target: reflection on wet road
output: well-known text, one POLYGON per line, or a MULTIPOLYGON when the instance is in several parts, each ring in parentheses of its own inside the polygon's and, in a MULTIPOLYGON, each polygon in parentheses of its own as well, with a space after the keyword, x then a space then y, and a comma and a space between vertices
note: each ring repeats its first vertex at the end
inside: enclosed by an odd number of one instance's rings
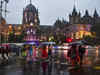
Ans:
POLYGON ((92 52, 89 53, 92 55, 89 55, 84 58, 84 65, 83 63, 82 67, 78 67, 78 66, 73 68, 72 65, 68 64, 64 63, 66 64, 61 63, 57 63, 54 61, 40 61, 32 63, 31 62, 29 63, 27 62, 23 59, 16 58, 16 62, 14 59, 13 63, 5 65, 0 65, 0 75, 100 75, 100 62, 99 58, 100 58, 99 56, 95 56, 95 52, 93 56, 93 54, 90 53, 94 53, 92 52))

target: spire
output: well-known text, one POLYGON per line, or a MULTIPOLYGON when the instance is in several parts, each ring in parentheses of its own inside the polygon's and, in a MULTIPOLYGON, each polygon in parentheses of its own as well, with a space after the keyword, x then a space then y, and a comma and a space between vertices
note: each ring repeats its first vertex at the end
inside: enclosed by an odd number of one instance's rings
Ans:
POLYGON ((72 11, 72 16, 76 16, 77 14, 76 8, 74 4, 73 13, 72 11))
POLYGON ((79 16, 81 16, 81 12, 79 10, 79 16))
POLYGON ((87 9, 85 12, 85 16, 84 14, 85 18, 87 16, 88 18, 89 14, 87 9))
POLYGON ((93 17, 98 17, 98 14, 96 9, 95 9, 93 17))
POLYGON ((30 0, 30 4, 32 4, 32 0, 30 0))
POLYGON ((37 8, 37 10, 37 17, 39 13, 38 10, 37 8))
POLYGON ((76 6, 74 4, 73 12, 76 12, 76 6))

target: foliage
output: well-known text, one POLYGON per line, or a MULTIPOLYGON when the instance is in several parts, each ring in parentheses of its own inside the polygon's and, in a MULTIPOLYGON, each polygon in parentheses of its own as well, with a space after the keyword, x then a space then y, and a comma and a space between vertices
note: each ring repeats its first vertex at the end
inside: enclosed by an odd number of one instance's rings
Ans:
POLYGON ((1 42, 0 43, 4 43, 5 41, 4 35, 2 33, 1 36, 1 41, 0 39, 1 42))
POLYGON ((17 40, 14 42, 19 43, 24 42, 24 36, 26 36, 26 34, 23 30, 20 35, 16 35, 15 39, 17 40))
POLYGON ((95 37, 88 36, 84 36, 84 40, 88 43, 86 44, 92 45, 96 45, 97 43, 95 37))
POLYGON ((100 24, 99 23, 94 25, 93 25, 91 29, 92 32, 96 32, 96 36, 99 37, 100 37, 100 24))
POLYGON ((10 32, 9 34, 8 41, 10 43, 14 43, 15 39, 15 33, 14 32, 10 32))

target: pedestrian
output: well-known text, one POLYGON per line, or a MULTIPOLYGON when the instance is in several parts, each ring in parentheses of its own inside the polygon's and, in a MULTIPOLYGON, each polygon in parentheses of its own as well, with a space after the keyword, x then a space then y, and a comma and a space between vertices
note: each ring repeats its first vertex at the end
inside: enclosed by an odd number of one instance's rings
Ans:
POLYGON ((51 44, 48 48, 48 57, 50 61, 52 58, 52 52, 53 46, 51 44))
POLYGON ((42 59, 47 59, 48 58, 48 54, 46 48, 46 46, 43 46, 42 50, 41 48, 42 53, 41 51, 42 54, 41 55, 42 59))
POLYGON ((77 56, 78 58, 77 53, 77 45, 75 44, 73 44, 68 52, 68 57, 70 57, 70 61, 74 67, 75 64, 77 64, 77 56))
POLYGON ((79 53, 80 61, 80 65, 82 65, 83 57, 85 53, 85 47, 81 45, 79 47, 79 53))
POLYGON ((31 46, 26 49, 26 55, 27 53, 26 58, 27 62, 30 63, 32 62, 32 47, 31 46))
POLYGON ((0 47, 0 59, 3 59, 2 54, 2 47, 0 47))
POLYGON ((33 61, 36 61, 36 57, 37 55, 36 50, 36 46, 34 44, 32 47, 33 51, 32 56, 33 61))
POLYGON ((4 47, 0 48, 2 49, 2 56, 4 60, 6 59, 5 56, 5 48, 4 47))
POLYGON ((48 63, 44 61, 41 63, 43 74, 44 75, 46 75, 46 71, 48 66, 48 63))

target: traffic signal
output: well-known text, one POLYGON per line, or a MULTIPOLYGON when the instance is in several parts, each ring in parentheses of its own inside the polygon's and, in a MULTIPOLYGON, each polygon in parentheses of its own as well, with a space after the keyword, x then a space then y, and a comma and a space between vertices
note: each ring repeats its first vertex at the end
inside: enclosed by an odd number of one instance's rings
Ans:
POLYGON ((72 42, 72 38, 67 38, 66 41, 67 42, 69 43, 72 42))

